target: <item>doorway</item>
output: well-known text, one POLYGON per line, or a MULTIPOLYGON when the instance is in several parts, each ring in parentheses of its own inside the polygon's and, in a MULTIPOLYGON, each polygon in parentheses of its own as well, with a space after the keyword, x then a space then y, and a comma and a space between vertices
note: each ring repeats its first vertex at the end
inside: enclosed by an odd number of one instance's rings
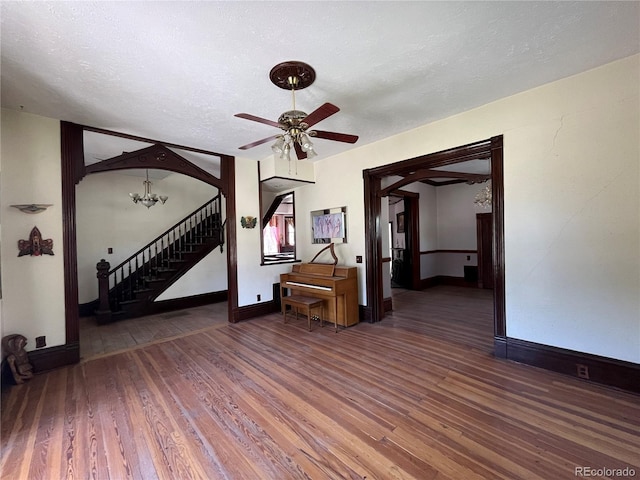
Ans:
POLYGON ((494 234, 491 243, 493 256, 494 340, 495 352, 497 356, 506 356, 506 328, 504 286, 504 238, 503 215, 503 136, 497 136, 483 141, 409 159, 392 164, 364 171, 365 211, 365 229, 367 264, 367 297, 366 318, 373 323, 382 320, 385 314, 384 305, 382 275, 382 235, 387 233, 381 231, 381 198, 403 186, 418 181, 428 181, 432 178, 444 175, 436 169, 476 159, 490 159, 490 174, 492 194, 492 226, 494 234), (382 179, 390 176, 401 176, 402 180, 382 189, 382 179))

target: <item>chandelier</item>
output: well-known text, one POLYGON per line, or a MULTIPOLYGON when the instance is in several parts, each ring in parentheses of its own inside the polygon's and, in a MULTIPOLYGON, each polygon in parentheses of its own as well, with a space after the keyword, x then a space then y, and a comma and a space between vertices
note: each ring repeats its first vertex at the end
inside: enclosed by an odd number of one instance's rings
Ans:
POLYGON ((492 205, 492 186, 490 180, 475 196, 474 204, 483 208, 490 208, 492 205))
POLYGON ((140 195, 137 193, 128 193, 135 204, 140 203, 148 208, 155 205, 159 201, 163 204, 168 200, 168 196, 163 195, 159 195, 151 193, 151 188, 152 182, 149 181, 148 168, 146 171, 146 179, 143 183, 144 187, 144 195, 140 195))

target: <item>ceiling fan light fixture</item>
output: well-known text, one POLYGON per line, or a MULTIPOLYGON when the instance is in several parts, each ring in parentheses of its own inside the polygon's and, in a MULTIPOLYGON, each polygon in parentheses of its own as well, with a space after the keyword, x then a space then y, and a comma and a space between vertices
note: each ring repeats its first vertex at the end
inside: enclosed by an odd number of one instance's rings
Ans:
POLYGON ((313 151, 313 144, 310 140, 307 134, 303 133, 301 133, 298 137, 298 141, 300 145, 303 152, 308 152, 309 150, 313 151))
POLYGON ((285 144, 285 141, 283 136, 279 136, 275 143, 273 144, 271 148, 274 154, 279 154, 282 156, 285 144))

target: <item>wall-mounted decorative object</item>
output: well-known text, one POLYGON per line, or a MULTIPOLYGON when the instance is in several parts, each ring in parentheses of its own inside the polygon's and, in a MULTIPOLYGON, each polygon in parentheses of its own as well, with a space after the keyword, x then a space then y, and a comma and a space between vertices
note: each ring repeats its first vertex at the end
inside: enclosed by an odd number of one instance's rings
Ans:
POLYGON ((20 210, 21 212, 31 214, 40 213, 46 210, 50 206, 53 204, 18 204, 16 205, 12 205, 10 206, 20 210))
POLYGON ((53 239, 42 239, 42 235, 37 227, 34 227, 31 232, 28 240, 19 240, 18 243, 19 252, 18 257, 28 255, 35 256, 39 256, 43 254, 54 255, 52 248, 53 248, 53 239))
POLYGON ((337 243, 347 243, 346 207, 338 207, 336 208, 315 211, 311 211, 312 241, 314 244, 337 243))
POLYGON ((23 335, 17 334, 6 335, 2 340, 2 351, 6 356, 6 360, 11 372, 13 379, 16 384, 21 384, 33 377, 33 368, 28 359, 28 355, 24 347, 27 345, 27 339, 23 335))
POLYGON ((244 228, 252 229, 256 227, 257 221, 257 217, 251 216, 244 216, 242 217, 241 218, 241 226, 244 228))
POLYGON ((403 212, 399 212, 401 213, 397 213, 397 233, 404 233, 405 231, 405 213, 403 212))

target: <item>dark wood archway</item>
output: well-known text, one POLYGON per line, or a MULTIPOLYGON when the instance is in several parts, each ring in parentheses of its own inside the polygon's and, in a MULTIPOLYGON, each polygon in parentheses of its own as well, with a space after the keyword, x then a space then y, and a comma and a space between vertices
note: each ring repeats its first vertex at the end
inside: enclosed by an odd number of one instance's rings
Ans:
POLYGON ((503 136, 497 136, 487 140, 409 159, 395 163, 363 171, 365 207, 366 269, 367 304, 365 317, 373 322, 380 321, 384 317, 382 273, 382 241, 381 214, 381 197, 386 195, 392 190, 412 182, 433 178, 433 172, 427 169, 478 159, 485 158, 491 159, 492 201, 494 238, 493 242, 494 270, 494 326, 495 352, 497 356, 505 357, 506 341, 504 239, 504 222, 503 207, 504 201, 503 178, 503 136), (399 175, 406 178, 384 189, 381 188, 381 179, 391 175, 399 175))
MULTIPOLYGON (((235 158, 227 155, 105 130, 62 121, 61 126, 62 202, 65 308, 65 345, 52 351, 50 361, 56 366, 75 363, 80 360, 77 261, 76 216, 76 186, 87 173, 134 168, 151 168, 169 170, 196 178, 217 187, 226 198, 226 218, 235 218, 235 158), (83 131, 91 131, 145 142, 153 145, 135 152, 126 153, 87 167, 84 163, 83 131), (217 178, 176 154, 169 147, 220 157, 221 162, 221 179, 217 178)), ((229 321, 234 321, 234 312, 238 309, 236 230, 235 222, 226 222, 229 321)))

